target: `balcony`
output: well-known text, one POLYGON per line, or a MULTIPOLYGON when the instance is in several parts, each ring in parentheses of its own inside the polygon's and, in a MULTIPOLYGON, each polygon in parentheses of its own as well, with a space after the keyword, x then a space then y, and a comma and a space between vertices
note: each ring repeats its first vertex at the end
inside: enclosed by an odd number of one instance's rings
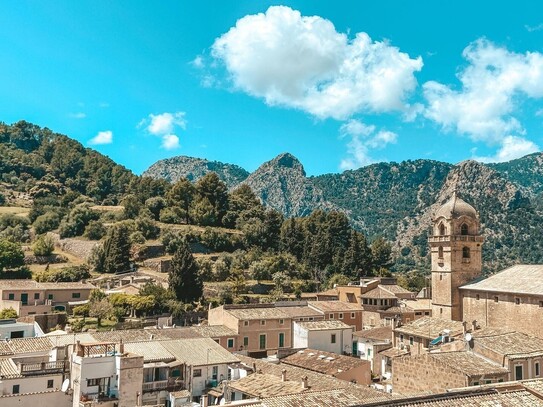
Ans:
POLYGON ((108 395, 101 393, 83 393, 80 398, 79 407, 92 407, 98 405, 112 406, 117 404, 118 398, 112 391, 112 394, 108 395))
POLYGON ((142 389, 145 392, 150 392, 164 390, 170 390, 174 391, 183 388, 185 383, 181 379, 170 378, 169 379, 149 382, 144 382, 142 389))
POLYGON ((430 236, 428 239, 429 243, 453 242, 457 241, 464 242, 478 242, 482 243, 484 240, 484 236, 461 235, 443 235, 441 236, 430 236))
POLYGON ((23 364, 25 363, 19 365, 20 373, 23 375, 41 375, 55 373, 60 373, 66 371, 68 367, 68 363, 64 361, 53 361, 51 362, 43 362, 39 363, 23 364))

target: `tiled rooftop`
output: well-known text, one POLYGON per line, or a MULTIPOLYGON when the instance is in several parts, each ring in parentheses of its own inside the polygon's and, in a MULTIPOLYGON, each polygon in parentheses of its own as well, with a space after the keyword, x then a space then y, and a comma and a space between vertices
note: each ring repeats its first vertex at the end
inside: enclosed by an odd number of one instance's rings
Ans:
POLYGON ((445 330, 450 330, 451 337, 463 332, 463 327, 462 322, 454 321, 431 317, 423 317, 394 329, 394 331, 405 334, 430 339, 435 339, 445 330))
POLYGON ((248 395, 248 396, 261 398, 278 396, 288 394, 293 394, 303 392, 309 390, 302 387, 302 382, 288 380, 284 381, 279 377, 269 374, 255 373, 234 381, 230 381, 228 386, 230 388, 248 395))
POLYGON ((287 380, 295 382, 301 386, 301 381, 304 376, 308 377, 308 385, 311 391, 319 391, 344 389, 344 391, 357 397, 361 397, 369 401, 387 400, 391 398, 388 394, 382 393, 369 387, 348 382, 337 378, 294 366, 289 365, 282 363, 276 364, 240 355, 236 355, 245 366, 252 367, 255 363, 257 371, 265 374, 269 374, 281 378, 281 373, 284 368, 287 372, 287 380))
POLYGON ((460 351, 454 352, 444 352, 428 353, 427 356, 452 368, 470 377, 486 375, 509 373, 509 370, 472 352, 460 351))
POLYGON ((360 298, 382 299, 397 299, 396 295, 392 292, 393 291, 388 290, 388 286, 384 286, 380 285, 375 288, 365 293, 360 295, 360 298))
POLYGON ((280 360, 283 363, 311 370, 317 372, 333 376, 337 376, 338 373, 344 372, 358 367, 362 365, 367 365, 369 370, 369 362, 361 359, 312 349, 304 349, 306 350, 299 351, 280 360))
POLYGON ((189 338, 183 339, 164 341, 160 342, 163 347, 174 356, 177 360, 193 366, 214 365, 228 363, 235 363, 239 361, 239 358, 226 350, 210 338, 189 338))
POLYGON ((19 377, 21 376, 17 367, 10 357, 6 359, 0 359, 0 378, 12 378, 19 377))
POLYGON ((401 300, 406 306, 407 307, 412 309, 416 311, 421 310, 431 310, 431 300, 429 299, 418 299, 414 300, 401 300))
POLYGON ((392 340, 392 329, 389 325, 388 327, 380 327, 367 330, 358 331, 353 333, 353 336, 360 338, 383 341, 388 340, 390 343, 392 340))
POLYGON ((474 339, 477 345, 482 346, 500 354, 505 355, 510 359, 515 359, 543 355, 543 339, 514 331, 510 332, 494 330, 488 330, 484 329, 473 333, 474 339))
POLYGON ((360 305, 356 303, 352 303, 341 301, 311 301, 307 303, 311 307, 323 312, 342 312, 361 311, 362 309, 360 305))
POLYGON ((281 309, 281 310, 292 318, 309 317, 322 317, 322 313, 308 306, 282 306, 277 308, 281 309))
POLYGON ((163 345, 162 347, 162 342, 151 342, 147 341, 143 342, 128 343, 124 345, 125 351, 135 354, 140 355, 144 357, 144 363, 159 362, 170 362, 176 359, 163 345))
POLYGON ((273 307, 255 307, 237 308, 229 309, 225 308, 225 312, 229 313, 235 317, 240 320, 247 320, 270 319, 285 319, 290 318, 288 314, 283 311, 282 307, 278 308, 271 306, 273 307))
POLYGON ((352 327, 343 322, 338 320, 322 320, 320 321, 297 322, 295 323, 308 330, 314 331, 321 330, 327 330, 348 329, 352 327))
POLYGON ((213 338, 225 336, 235 336, 238 334, 231 329, 223 325, 203 325, 201 326, 191 326, 191 330, 195 331, 199 336, 213 338))
POLYGON ((353 394, 348 393, 343 390, 330 390, 328 391, 317 391, 319 392, 307 391, 302 393, 289 395, 284 395, 261 400, 259 406, 266 407, 298 407, 302 406, 321 407, 347 407, 362 401, 366 398, 360 398, 353 394))
POLYGON ((12 280, 0 280, 0 290, 5 290, 32 289, 36 290, 43 289, 51 290, 72 289, 93 289, 97 287, 89 283, 75 282, 42 283, 38 283, 37 281, 28 279, 14 279, 12 280))
POLYGON ((511 293, 536 295, 543 296, 543 265, 517 265, 506 269, 485 279, 469 284, 463 286, 461 289, 511 293))

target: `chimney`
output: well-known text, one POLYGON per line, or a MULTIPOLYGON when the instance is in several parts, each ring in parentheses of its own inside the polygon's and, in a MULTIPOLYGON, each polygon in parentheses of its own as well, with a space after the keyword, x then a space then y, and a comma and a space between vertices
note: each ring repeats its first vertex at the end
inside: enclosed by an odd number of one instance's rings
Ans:
POLYGON ((281 373, 281 378, 282 382, 288 381, 287 380, 287 373, 286 369, 283 369, 281 373))
POLYGON ((253 362, 252 369, 253 367, 253 372, 256 373, 257 373, 257 369, 256 362, 253 362))
POLYGON ((119 352, 122 356, 125 352, 124 351, 124 344, 122 338, 120 339, 119 348, 119 352))
POLYGON ((302 378, 302 387, 303 389, 307 389, 309 388, 308 383, 308 378, 309 377, 305 376, 303 377, 302 378))
POLYGON ((465 338, 465 336, 467 332, 467 322, 465 321, 462 322, 463 328, 463 335, 465 338))
POLYGON ((474 332, 477 328, 477 322, 478 321, 474 320, 472 322, 472 332, 474 332))
POLYGON ((204 407, 208 407, 208 395, 206 394, 201 396, 201 406, 204 407))

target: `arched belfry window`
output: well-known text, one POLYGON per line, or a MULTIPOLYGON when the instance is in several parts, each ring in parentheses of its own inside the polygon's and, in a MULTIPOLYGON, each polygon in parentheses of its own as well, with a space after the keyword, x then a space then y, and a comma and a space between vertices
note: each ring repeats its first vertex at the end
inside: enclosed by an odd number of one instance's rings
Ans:
POLYGON ((442 236, 446 235, 446 228, 444 224, 442 222, 439 226, 439 234, 442 236))
POLYGON ((469 228, 467 224, 465 223, 464 222, 461 226, 461 235, 468 235, 469 231, 469 228))
POLYGON ((438 257, 439 259, 443 259, 443 247, 441 246, 439 246, 438 251, 438 257))
POLYGON ((469 259, 470 257, 470 251, 469 247, 463 247, 462 252, 462 257, 465 259, 469 259))

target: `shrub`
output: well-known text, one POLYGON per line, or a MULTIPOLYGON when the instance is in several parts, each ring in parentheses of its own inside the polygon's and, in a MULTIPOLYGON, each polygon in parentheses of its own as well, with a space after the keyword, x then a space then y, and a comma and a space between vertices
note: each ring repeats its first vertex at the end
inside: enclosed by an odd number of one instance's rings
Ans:
POLYGON ((54 250, 54 241, 52 237, 48 235, 42 235, 36 240, 32 247, 33 252, 35 256, 49 256, 54 250))

